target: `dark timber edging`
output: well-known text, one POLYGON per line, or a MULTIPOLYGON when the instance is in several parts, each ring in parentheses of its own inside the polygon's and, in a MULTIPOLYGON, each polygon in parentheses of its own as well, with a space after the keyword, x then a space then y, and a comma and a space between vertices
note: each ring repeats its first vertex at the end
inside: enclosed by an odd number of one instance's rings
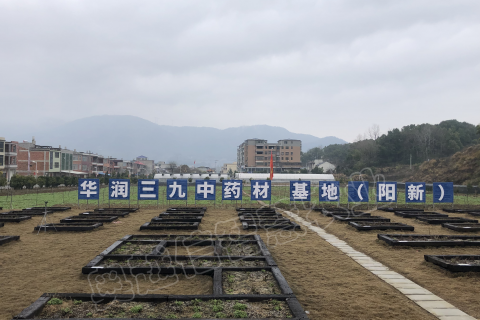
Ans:
POLYGON ((27 220, 33 218, 30 216, 12 215, 0 215, 0 222, 16 222, 18 223, 22 221, 27 220))
POLYGON ((395 211, 394 214, 401 217, 406 218, 428 217, 439 217, 437 218, 444 217, 448 217, 448 215, 446 214, 442 214, 435 212, 427 212, 403 211, 395 211))
MULTIPOLYGON (((14 319, 32 319, 39 315, 43 308, 50 299, 54 297, 67 300, 77 300, 95 302, 101 304, 109 303, 114 300, 129 302, 131 301, 138 302, 154 302, 158 303, 180 301, 190 301, 196 299, 204 301, 216 299, 225 300, 237 300, 241 299, 250 302, 261 302, 273 299, 285 302, 288 306, 292 315, 292 320, 307 320, 309 319, 304 310, 298 301, 294 296, 286 295, 266 295, 262 296, 254 295, 156 295, 152 294, 142 295, 131 295, 119 294, 115 295, 107 294, 89 294, 67 293, 45 293, 28 307, 23 310, 20 314, 14 317, 14 319)), ((241 320, 238 318, 218 318, 218 320, 241 320)), ((213 320, 210 318, 198 318, 196 319, 213 320)), ((181 318, 185 320, 195 320, 192 318, 181 318)), ((139 320, 148 320, 141 318, 136 318, 139 320)), ((257 320, 268 320, 266 319, 254 319, 257 320)), ((58 318, 62 320, 67 318, 58 318)), ((117 320, 120 318, 112 318, 117 320)))
POLYGON ((430 262, 442 267, 452 272, 480 272, 480 264, 474 265, 476 264, 458 263, 452 262, 449 260, 458 259, 467 259, 480 261, 480 255, 425 255, 424 258, 427 262, 430 262))
POLYGON ((173 222, 147 222, 140 227, 140 230, 198 230, 199 224, 198 222, 189 223, 187 222, 177 222, 179 223, 173 222))
POLYGON ((116 211, 123 212, 131 212, 129 213, 135 212, 140 209, 136 208, 123 207, 115 208, 111 207, 113 208, 100 208, 94 209, 94 212, 118 212, 116 211))
POLYGON ((20 236, 0 236, 0 245, 5 244, 12 241, 17 240, 21 239, 20 238, 20 236))
POLYGON ((455 231, 462 232, 475 232, 480 231, 480 223, 476 223, 472 224, 468 223, 444 223, 443 222, 442 227, 450 229, 455 231))
POLYGON ((160 217, 155 217, 153 218, 152 218, 151 222, 155 223, 160 222, 188 222, 192 223, 195 222, 199 222, 199 224, 202 220, 202 216, 197 216, 191 215, 193 216, 188 216, 178 215, 178 217, 172 216, 168 218, 162 218, 160 214, 160 217))
POLYGON ((377 234, 378 239, 385 241, 388 244, 392 246, 401 246, 424 247, 456 246, 480 246, 480 236, 451 235, 428 235, 406 234, 377 234), (427 238, 432 240, 422 240, 422 238, 427 238), (414 240, 416 238, 419 240, 414 240))
MULTIPOLYGON (((55 207, 51 206, 53 207, 46 207, 47 211, 57 212, 66 211, 71 209, 71 207, 55 207)), ((45 211, 45 207, 34 207, 30 208, 26 208, 22 210, 28 211, 32 211, 30 210, 37 211, 45 211)))
POLYGON ((106 223, 111 222, 118 219, 118 216, 71 216, 60 220, 61 223, 74 223, 83 222, 88 223, 86 222, 94 223, 101 222, 106 223))
POLYGON ((453 217, 435 218, 437 217, 417 217, 416 219, 420 221, 425 222, 429 224, 433 224, 452 223, 478 223, 478 220, 469 219, 453 217))
POLYGON ((0 227, 3 227, 4 225, 4 223, 0 223, 0 227))
MULTIPOLYGON (((0 213, 0 215, 11 215, 28 216, 42 216, 46 213, 43 211, 33 211, 23 210, 21 211, 12 211, 8 212, 0 213)), ((53 211, 47 211, 47 214, 53 214, 53 211)))
POLYGON ((81 224, 77 223, 73 223, 71 224, 49 224, 37 226, 33 229, 36 231, 70 231, 80 232, 83 231, 90 231, 95 229, 103 225, 103 223, 87 223, 81 224))
POLYGON ((125 217, 131 213, 127 211, 125 212, 121 212, 117 211, 113 212, 101 212, 87 211, 89 212, 84 212, 79 214, 78 216, 91 216, 100 217, 107 216, 105 217, 112 216, 125 217))
POLYGON ((365 217, 359 217, 345 216, 333 215, 333 218, 338 221, 347 222, 354 221, 377 222, 390 222, 390 219, 382 217, 375 216, 365 217))
MULTIPOLYGON (((400 223, 393 223, 389 222, 384 225, 378 224, 380 225, 363 225, 363 224, 359 222, 352 221, 348 224, 360 231, 379 230, 399 230, 410 231, 414 231, 414 227, 412 226, 400 223)), ((364 222, 367 223, 369 222, 364 222)))

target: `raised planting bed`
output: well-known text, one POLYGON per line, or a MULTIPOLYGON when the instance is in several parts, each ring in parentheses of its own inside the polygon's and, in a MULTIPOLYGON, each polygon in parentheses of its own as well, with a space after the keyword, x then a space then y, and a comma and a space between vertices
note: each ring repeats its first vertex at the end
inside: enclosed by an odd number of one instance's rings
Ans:
POLYGON ((207 211, 207 208, 205 207, 178 207, 176 208, 169 208, 165 211, 168 213, 175 213, 179 212, 192 213, 198 213, 203 212, 203 213, 207 211))
POLYGON ((364 217, 360 216, 360 217, 349 216, 333 215, 333 219, 344 222, 356 221, 375 222, 390 222, 390 219, 378 216, 368 216, 364 217))
MULTIPOLYGON (((51 206, 53 207, 46 207, 47 211, 58 212, 66 211, 71 209, 71 207, 55 207, 51 206)), ((45 207, 33 207, 31 208, 26 208, 22 210, 27 211, 39 211, 39 210, 44 212, 45 211, 45 207)))
POLYGON ((103 223, 70 223, 66 224, 62 223, 57 223, 59 224, 49 224, 37 226, 33 229, 36 231, 40 230, 41 231, 73 231, 77 232, 86 231, 90 231, 95 229, 103 225, 103 223))
POLYGON ((257 208, 253 207, 246 207, 244 208, 236 208, 236 211, 239 212, 270 212, 275 213, 276 211, 276 209, 275 208, 265 207, 261 207, 257 208))
POLYGON ((463 209, 459 209, 443 208, 442 210, 449 213, 465 213, 476 212, 480 212, 480 208, 463 209))
POLYGON ((274 229, 295 230, 301 230, 301 227, 297 224, 293 222, 285 222, 277 223, 274 221, 264 221, 262 222, 255 223, 247 222, 242 222, 242 225, 244 230, 251 229, 257 230, 261 229, 264 230, 274 229))
POLYGON ((470 211, 466 212, 466 213, 472 216, 479 217, 480 217, 480 211, 470 211))
POLYGON ((356 222, 352 221, 348 224, 360 231, 379 230, 395 230, 414 231, 414 227, 412 226, 400 223, 388 222, 366 222, 358 221, 356 222))
POLYGON ((406 218, 429 217, 448 217, 448 215, 435 212, 415 211, 395 211, 394 214, 401 217, 406 218))
POLYGON ((480 255, 425 255, 424 257, 426 261, 433 263, 453 272, 480 272, 480 255))
POLYGON ((262 241, 259 235, 254 235, 213 235, 189 234, 187 235, 128 235, 122 238, 123 241, 130 240, 160 240, 181 241, 204 240, 253 240, 262 241))
POLYGON ((161 215, 157 217, 152 218, 151 222, 201 222, 203 217, 204 216, 186 215, 180 215, 174 214, 176 215, 161 215))
POLYGON ((82 274, 99 273, 106 273, 115 272, 119 274, 144 274, 148 273, 157 274, 208 274, 212 275, 212 269, 221 267, 226 268, 239 267, 243 268, 250 267, 264 268, 270 266, 277 266, 272 258, 268 256, 262 257, 224 256, 141 256, 123 255, 125 256, 111 255, 97 256, 84 267, 82 269, 82 274))
POLYGON ((1 236, 0 234, 0 245, 2 245, 12 241, 19 240, 20 238, 20 236, 1 236))
POLYGON ((148 222, 144 224, 140 227, 140 230, 198 230, 199 224, 199 222, 170 222, 166 221, 168 222, 148 222))
POLYGON ((337 212, 323 211, 322 214, 328 217, 331 217, 335 215, 337 216, 352 217, 370 217, 371 215, 370 213, 366 213, 361 211, 345 212, 337 212))
POLYGON ((219 255, 224 256, 260 256, 269 255, 269 251, 268 253, 261 249, 266 249, 263 243, 259 243, 258 241, 239 241, 219 240, 219 249, 217 249, 219 255))
POLYGON ((33 218, 30 216, 12 215, 0 215, 0 222, 18 222, 16 223, 26 220, 33 218))
POLYGON ((441 226, 455 231, 464 232, 475 232, 480 231, 480 223, 445 223, 441 226))
POLYGON ((111 222, 118 219, 118 216, 96 216, 86 215, 82 215, 80 216, 71 216, 60 220, 61 223, 68 223, 89 222, 94 223, 99 222, 105 222, 103 223, 111 222))
POLYGON ((137 208, 121 207, 117 208, 100 208, 94 209, 94 212, 130 212, 135 212, 140 209, 137 208))
POLYGON ((241 222, 251 222, 249 223, 258 222, 276 222, 280 223, 285 222, 290 222, 290 220, 282 216, 278 217, 274 216, 258 217, 244 216, 242 215, 238 217, 241 222))
MULTIPOLYGON (((15 211, 3 212, 5 213, 0 213, 0 215, 10 215, 29 216, 41 216, 45 214, 45 212, 32 210, 34 211, 29 211, 25 210, 19 211, 13 210, 15 211)), ((47 214, 53 214, 53 211, 47 211, 47 214)))
POLYGON ((418 220, 430 224, 434 224, 453 223, 478 223, 478 220, 469 219, 454 217, 421 217, 423 216, 415 218, 418 220))
POLYGON ((377 234, 378 239, 385 241, 388 244, 394 246, 404 246, 425 247, 452 246, 480 246, 480 236, 451 235, 428 235, 406 234, 377 234))
POLYGON ((157 255, 161 254, 161 250, 165 241, 158 240, 156 241, 139 241, 135 240, 125 241, 119 240, 121 241, 117 241, 105 250, 100 254, 101 256, 106 255, 157 255))
POLYGON ((63 293, 48 293, 43 295, 18 315, 14 319, 65 319, 69 318, 82 319, 88 318, 99 319, 111 318, 118 319, 201 319, 284 319, 303 320, 308 318, 298 300, 293 295, 247 295, 243 296, 229 295, 200 295, 196 296, 164 295, 111 295, 63 293))
POLYGON ((89 212, 84 212, 79 214, 79 216, 96 216, 100 217, 104 216, 108 217, 109 216, 126 217, 131 212, 101 212, 87 211, 89 212))
POLYGON ((404 212, 409 211, 420 212, 424 211, 424 206, 420 206, 422 207, 385 207, 379 208, 377 209, 383 211, 387 212, 404 211, 404 212))

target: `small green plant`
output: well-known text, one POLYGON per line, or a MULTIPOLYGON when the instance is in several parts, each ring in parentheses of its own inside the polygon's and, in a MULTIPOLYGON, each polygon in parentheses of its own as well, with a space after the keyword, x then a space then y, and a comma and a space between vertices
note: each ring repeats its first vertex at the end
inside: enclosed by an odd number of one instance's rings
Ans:
POLYGON ((270 302, 274 305, 279 305, 280 303, 280 301, 272 299, 270 302))
POLYGON ((80 300, 73 300, 75 306, 76 305, 82 304, 82 301, 80 300))
POLYGON ((194 306, 193 309, 194 312, 198 312, 202 311, 202 308, 197 306, 194 306))
POLYGON ((93 315, 94 314, 90 312, 85 315, 88 317, 92 317, 93 315))
POLYGON ((278 305, 274 307, 274 310, 278 311, 282 310, 281 306, 279 305, 278 305))
POLYGON ((71 311, 71 309, 67 307, 61 310, 65 313, 70 313, 71 311))
POLYGON ((247 309, 247 306, 244 304, 240 303, 236 303, 234 306, 235 311, 236 310, 240 310, 242 311, 247 309))
POLYGON ((174 314, 169 314, 168 316, 167 314, 167 319, 177 319, 178 317, 174 314))
POLYGON ((58 305, 63 303, 63 301, 61 299, 57 298, 51 298, 47 303, 47 305, 58 305))
POLYGON ((199 305, 201 302, 201 300, 199 299, 194 299, 193 301, 193 305, 199 305))
POLYGON ((199 312, 197 312, 193 314, 192 317, 193 318, 202 318, 202 314, 199 312))
POLYGON ((216 312, 220 312, 224 310, 223 306, 221 305, 215 305, 212 307, 212 311, 218 313, 216 312))
POLYGON ((134 313, 138 313, 142 311, 143 310, 143 306, 141 305, 135 305, 137 306, 132 306, 134 307, 130 308, 130 312, 134 313))
POLYGON ((248 316, 247 312, 239 310, 235 310, 233 314, 235 318, 247 318, 248 316))
POLYGON ((220 312, 216 313, 215 317, 218 318, 226 318, 226 315, 224 313, 220 312))
POLYGON ((184 302, 180 301, 175 301, 175 305, 180 306, 184 304, 184 302))
POLYGON ((231 275, 228 275, 228 281, 229 283, 233 283, 235 280, 235 276, 233 274, 229 274, 231 275))

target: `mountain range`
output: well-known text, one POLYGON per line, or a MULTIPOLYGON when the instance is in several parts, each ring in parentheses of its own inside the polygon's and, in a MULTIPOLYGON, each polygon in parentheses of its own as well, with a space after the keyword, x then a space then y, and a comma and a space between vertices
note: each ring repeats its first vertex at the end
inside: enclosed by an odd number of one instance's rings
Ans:
POLYGON ((302 140, 302 151, 306 151, 311 148, 333 144, 343 144, 347 141, 331 136, 320 138, 306 134, 293 133, 281 127, 262 125, 246 126, 223 129, 219 129, 208 127, 196 127, 186 126, 182 127, 159 125, 144 119, 133 116, 111 115, 104 115, 85 118, 30 133, 23 132, 21 138, 35 136, 36 143, 40 145, 62 146, 71 150, 75 149, 84 152, 89 151, 103 155, 126 159, 133 159, 139 155, 143 155, 156 161, 173 161, 191 166, 195 160, 197 166, 204 165, 214 167, 216 159, 218 167, 224 163, 236 161, 237 148, 244 140, 252 138, 267 139, 270 143, 282 139, 297 139, 302 140))

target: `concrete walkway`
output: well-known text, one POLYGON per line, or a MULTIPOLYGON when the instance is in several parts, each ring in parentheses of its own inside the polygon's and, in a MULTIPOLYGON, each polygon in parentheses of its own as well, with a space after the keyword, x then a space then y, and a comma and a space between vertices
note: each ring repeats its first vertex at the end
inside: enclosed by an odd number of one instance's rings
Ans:
POLYGON ((309 222, 295 214, 288 211, 283 211, 288 215, 295 220, 297 223, 306 227, 317 234, 332 245, 337 248, 370 272, 399 291, 422 308, 442 320, 475 320, 475 318, 470 316, 444 300, 396 272, 391 270, 387 267, 368 256, 354 249, 345 242, 335 236, 328 233, 323 229, 313 225, 309 222))

